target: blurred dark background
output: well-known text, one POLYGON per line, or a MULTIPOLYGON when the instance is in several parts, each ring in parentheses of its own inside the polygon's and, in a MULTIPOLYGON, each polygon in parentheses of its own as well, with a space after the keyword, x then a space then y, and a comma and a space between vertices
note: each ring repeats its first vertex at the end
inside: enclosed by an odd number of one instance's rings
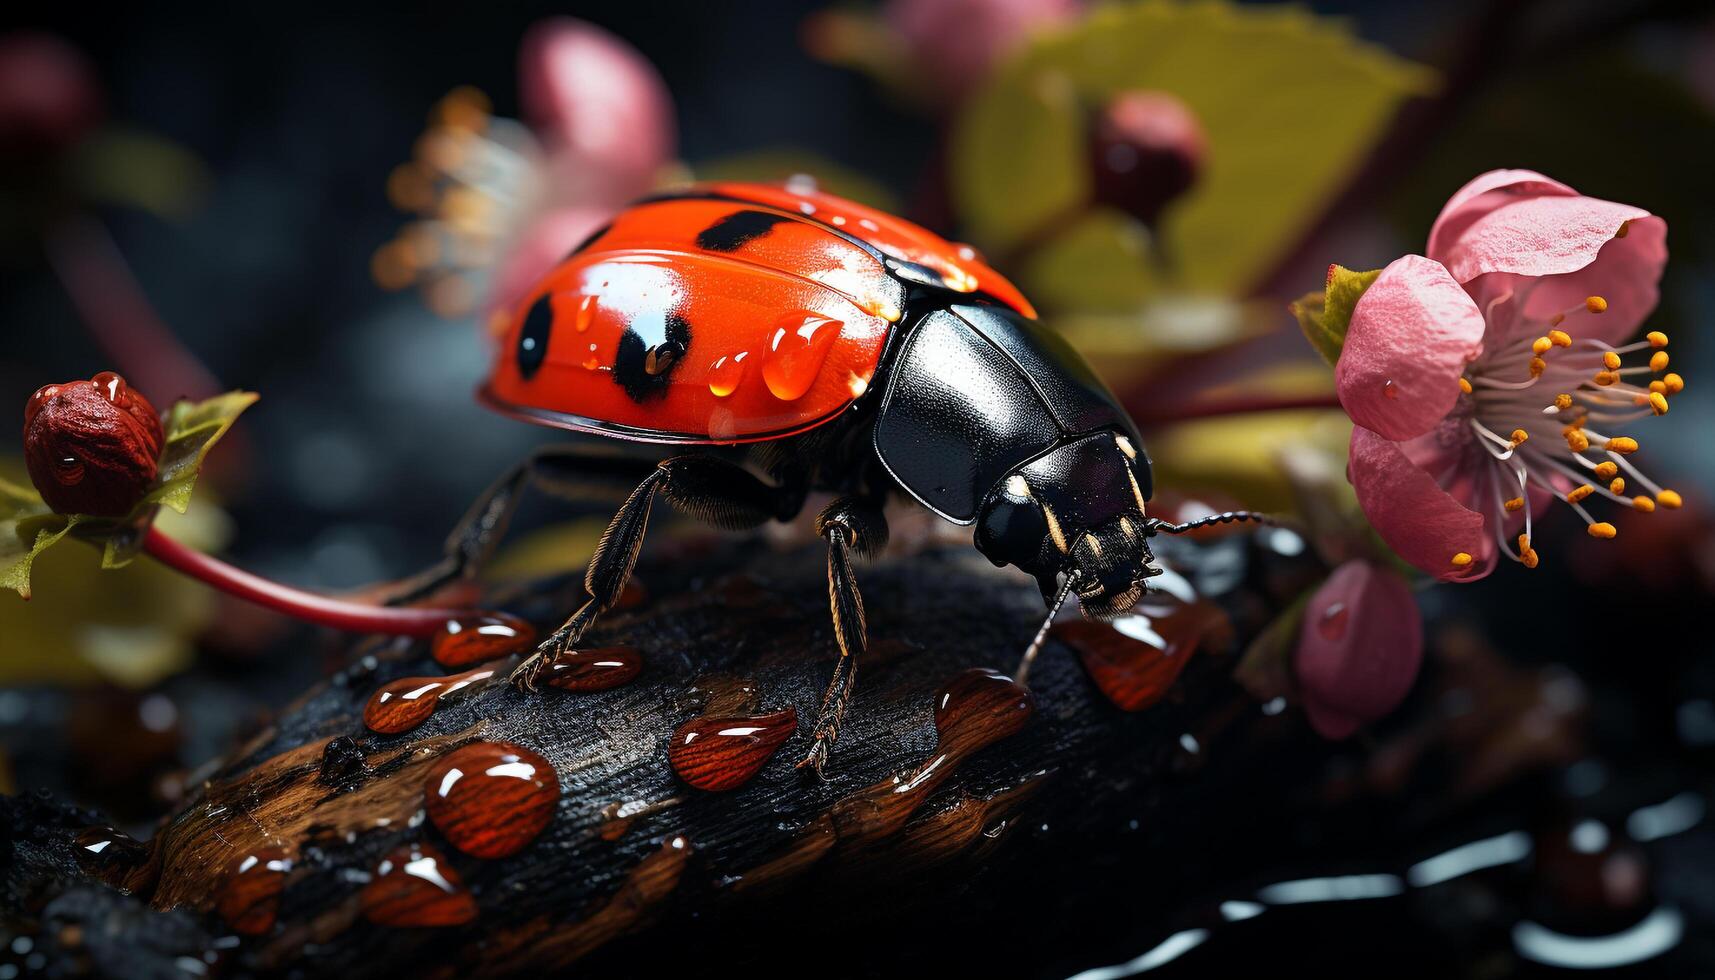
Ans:
MULTIPOLYGON (((476 86, 503 117, 517 115, 517 46, 526 29, 545 16, 569 14, 603 26, 634 45, 661 71, 676 104, 679 156, 692 166, 772 150, 804 151, 878 181, 909 209, 938 155, 939 126, 860 74, 813 59, 801 44, 802 22, 823 4, 743 1, 723 4, 539 3, 419 6, 408 11, 155 5, 11 10, 5 29, 47 32, 86 56, 101 86, 105 123, 169 144, 186 155, 158 165, 196 178, 155 209, 90 203, 161 318, 222 384, 263 394, 240 424, 244 465, 210 489, 231 519, 208 533, 238 565, 312 588, 340 591, 407 574, 436 558, 441 539, 475 494, 531 446, 556 436, 484 412, 470 396, 489 359, 475 317, 441 318, 414 291, 384 292, 371 277, 371 257, 406 221, 385 194, 387 174, 410 155, 432 106, 457 85, 476 86)), ((1707 425, 1715 417, 1707 311, 1715 307, 1715 205, 1708 192, 1715 145, 1715 10, 1697 3, 1503 3, 1313 3, 1315 12, 1352 18, 1362 38, 1444 71, 1477 47, 1492 51, 1436 124, 1441 134, 1364 191, 1361 219, 1337 224, 1290 262, 1264 298, 1280 303, 1318 285, 1327 261, 1368 269, 1415 248, 1444 197, 1481 169, 1537 167, 1589 194, 1636 203, 1668 218, 1672 253, 1659 321, 1691 386, 1649 443, 1653 467, 1686 493, 1689 508, 1653 534, 1621 535, 1631 566, 1598 553, 1576 533, 1542 575, 1508 567, 1480 586, 1431 590, 1420 597, 1432 630, 1476 628, 1515 665, 1564 664, 1594 696, 1590 764, 1577 778, 1574 758, 1530 790, 1578 796, 1569 778, 1615 785, 1610 817, 1691 787, 1706 791, 1715 739, 1715 664, 1706 630, 1712 559, 1705 488, 1715 476, 1707 425), (1483 33, 1504 22, 1506 44, 1483 33)), ((328 669, 332 644, 245 621, 202 632, 193 662, 172 661, 151 675, 68 666, 71 651, 24 649, 21 626, 0 636, 0 790, 47 788, 103 808, 140 829, 173 802, 190 774, 328 669), (275 639, 258 656, 253 631, 275 639)), ((0 239, 0 405, 20 408, 34 388, 110 368, 44 257, 45 226, 23 179, 11 181, 0 239)), ((1680 901, 1701 896, 1696 922, 1715 923, 1715 846, 1705 830, 1674 857, 1680 901)), ((1281 916, 1271 939, 1314 947, 1351 931, 1281 916)), ((1399 911, 1357 921, 1362 931, 1418 928, 1399 911)), ((17 436, 1 422, 0 473, 16 476, 17 436)), ((1250 953, 1228 949, 1200 962, 1254 968, 1250 953)), ((522 519, 526 527, 567 516, 536 504, 522 519)), ((1281 350, 1305 353, 1284 312, 1281 350)), ((1137 952, 1162 935, 1140 923, 1137 952)), ((1330 772, 1361 769, 1356 749, 1330 772)), ((1691 965, 1715 964, 1703 948, 1691 965)))

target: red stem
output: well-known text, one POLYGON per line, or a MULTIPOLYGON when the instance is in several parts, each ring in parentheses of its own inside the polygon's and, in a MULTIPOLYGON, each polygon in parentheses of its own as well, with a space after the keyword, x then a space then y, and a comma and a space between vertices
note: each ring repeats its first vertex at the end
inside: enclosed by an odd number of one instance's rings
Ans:
POLYGON ((144 540, 144 550, 163 564, 222 591, 303 621, 344 631, 424 637, 434 634, 450 619, 473 615, 474 611, 380 606, 339 600, 291 588, 244 571, 186 546, 151 526, 144 540))
POLYGON ((1342 407, 1335 393, 1320 393, 1311 395, 1287 396, 1247 396, 1223 400, 1196 402, 1178 408, 1165 408, 1161 412, 1134 414, 1134 420, 1141 426, 1157 426, 1225 416, 1276 411, 1315 409, 1338 409, 1342 407))

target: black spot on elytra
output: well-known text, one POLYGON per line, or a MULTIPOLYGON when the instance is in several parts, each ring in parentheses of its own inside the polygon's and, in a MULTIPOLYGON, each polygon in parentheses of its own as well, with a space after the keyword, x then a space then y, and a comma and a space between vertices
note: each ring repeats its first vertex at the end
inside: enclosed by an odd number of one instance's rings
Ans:
POLYGON ((618 342, 612 373, 615 380, 632 400, 640 404, 666 395, 672 374, 684 360, 691 342, 690 322, 675 312, 670 312, 648 324, 633 321, 618 342), (650 371, 652 353, 655 372, 650 371))
POLYGON ((530 308, 520 333, 518 345, 515 353, 517 365, 521 375, 526 380, 531 379, 544 362, 553 325, 553 313, 550 297, 545 293, 530 308))
POLYGON ((754 210, 740 210, 725 216, 699 233, 696 240, 698 247, 709 251, 732 252, 749 242, 768 234, 777 223, 792 220, 783 215, 754 210))

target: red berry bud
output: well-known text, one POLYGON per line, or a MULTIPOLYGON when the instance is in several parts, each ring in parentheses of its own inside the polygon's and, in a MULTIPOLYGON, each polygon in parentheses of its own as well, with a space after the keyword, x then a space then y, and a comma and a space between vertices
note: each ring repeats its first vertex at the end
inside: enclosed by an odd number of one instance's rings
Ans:
POLYGON ((1096 118, 1090 152, 1095 201, 1128 212, 1153 227, 1165 207, 1194 186, 1202 168, 1208 144, 1196 115, 1179 99, 1161 91, 1134 91, 1117 94, 1096 118))
POLYGON ((155 479, 165 436, 158 414, 145 397, 131 389, 118 374, 103 371, 91 380, 44 386, 31 397, 25 409, 24 446, 26 463, 31 479, 47 504, 59 513, 119 517, 131 512, 155 479))

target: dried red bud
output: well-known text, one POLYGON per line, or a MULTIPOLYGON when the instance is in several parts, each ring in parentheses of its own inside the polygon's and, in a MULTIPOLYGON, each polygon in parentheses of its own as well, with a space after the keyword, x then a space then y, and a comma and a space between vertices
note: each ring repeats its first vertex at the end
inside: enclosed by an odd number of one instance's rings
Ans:
POLYGON ((31 479, 47 504, 59 513, 120 517, 132 511, 156 477, 165 436, 158 414, 145 397, 131 389, 118 374, 104 371, 90 380, 43 386, 27 402, 23 437, 26 463, 31 479))
POLYGON ((1208 148, 1198 117, 1178 98, 1159 91, 1131 91, 1115 96, 1095 120, 1090 154, 1095 201, 1128 212, 1153 227, 1165 207, 1195 186, 1208 148))

